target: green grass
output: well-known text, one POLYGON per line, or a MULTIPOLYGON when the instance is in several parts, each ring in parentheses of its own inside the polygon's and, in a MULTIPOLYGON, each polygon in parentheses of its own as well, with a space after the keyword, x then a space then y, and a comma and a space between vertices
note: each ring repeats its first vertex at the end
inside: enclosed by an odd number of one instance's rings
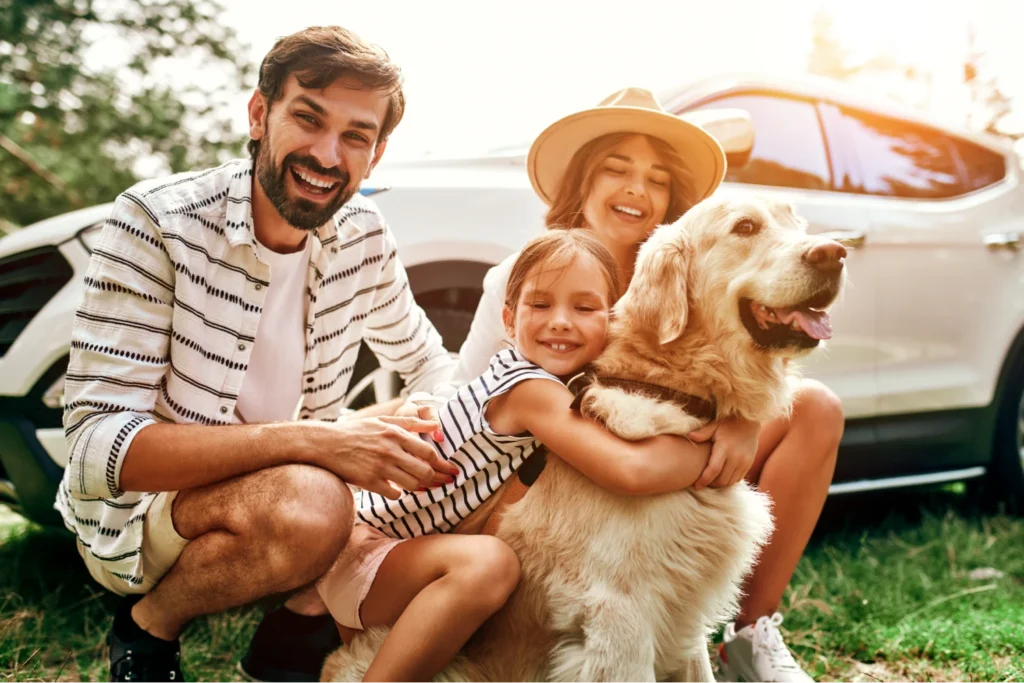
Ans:
MULTIPOLYGON (((930 492, 898 493, 831 501, 784 600, 784 631, 800 661, 820 680, 1024 680, 1024 520, 976 511, 966 496, 951 489, 930 492), (971 570, 998 569, 1002 577, 971 579, 971 570)), ((0 511, 0 676, 5 680, 106 680, 104 639, 117 599, 93 585, 67 535, 26 524, 0 511)), ((239 680, 234 664, 244 651, 261 612, 255 607, 198 621, 187 630, 183 640, 184 670, 194 680, 239 680)))

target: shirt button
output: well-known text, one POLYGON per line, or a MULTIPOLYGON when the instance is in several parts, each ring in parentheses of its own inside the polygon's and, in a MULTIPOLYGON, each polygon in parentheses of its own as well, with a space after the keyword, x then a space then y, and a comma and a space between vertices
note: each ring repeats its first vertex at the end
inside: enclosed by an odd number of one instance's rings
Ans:
POLYGON ((262 288, 262 284, 258 283, 256 283, 254 287, 256 291, 260 291, 262 288))
POLYGON ((228 407, 226 406, 221 406, 220 408, 220 412, 223 414, 227 413, 228 411, 228 407))
POLYGON ((239 343, 237 348, 238 348, 239 351, 243 351, 247 348, 246 347, 244 343, 239 343))

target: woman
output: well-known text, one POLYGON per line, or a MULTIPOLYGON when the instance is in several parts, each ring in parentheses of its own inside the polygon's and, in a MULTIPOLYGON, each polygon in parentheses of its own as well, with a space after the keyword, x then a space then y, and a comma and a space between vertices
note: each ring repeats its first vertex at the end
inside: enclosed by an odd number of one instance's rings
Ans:
MULTIPOLYGON (((550 125, 531 146, 527 170, 536 193, 550 206, 546 225, 589 229, 614 254, 623 282, 630 282, 637 249, 655 227, 678 219, 689 207, 713 193, 725 175, 725 157, 717 142, 701 128, 665 112, 646 89, 628 88, 610 96, 596 107, 573 114, 550 125)), ((810 681, 785 646, 778 628, 782 616, 775 612, 820 514, 831 481, 844 422, 840 400, 821 383, 805 380, 797 392, 792 415, 762 425, 732 419, 708 426, 692 437, 713 440, 712 458, 696 486, 728 486, 743 477, 773 498, 776 529, 746 585, 740 616, 725 629, 725 642, 720 651, 722 669, 735 680, 810 681)), ((515 254, 489 271, 470 332, 462 348, 452 384, 458 387, 483 372, 492 355, 508 344, 501 319, 502 297, 515 254)))

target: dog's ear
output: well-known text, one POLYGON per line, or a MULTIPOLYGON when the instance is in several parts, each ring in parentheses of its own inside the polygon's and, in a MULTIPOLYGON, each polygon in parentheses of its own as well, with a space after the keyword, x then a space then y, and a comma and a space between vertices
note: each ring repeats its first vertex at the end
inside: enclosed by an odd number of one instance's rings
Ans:
POLYGON ((641 247, 638 254, 634 275, 626 295, 623 310, 639 328, 656 334, 658 343, 663 345, 678 339, 685 331, 688 315, 688 277, 692 251, 692 246, 684 234, 668 225, 654 233, 641 247))

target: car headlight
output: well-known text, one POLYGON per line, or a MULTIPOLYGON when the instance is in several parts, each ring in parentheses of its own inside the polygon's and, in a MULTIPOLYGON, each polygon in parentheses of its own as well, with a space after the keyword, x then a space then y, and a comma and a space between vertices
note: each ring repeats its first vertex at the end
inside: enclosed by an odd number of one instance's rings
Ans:
POLYGON ((98 224, 84 229, 78 233, 78 237, 89 253, 91 254, 99 242, 102 231, 103 224, 98 224))
POLYGON ((49 408, 54 409, 63 408, 65 401, 65 386, 66 374, 61 374, 59 378, 47 389, 42 396, 42 402, 49 408))

